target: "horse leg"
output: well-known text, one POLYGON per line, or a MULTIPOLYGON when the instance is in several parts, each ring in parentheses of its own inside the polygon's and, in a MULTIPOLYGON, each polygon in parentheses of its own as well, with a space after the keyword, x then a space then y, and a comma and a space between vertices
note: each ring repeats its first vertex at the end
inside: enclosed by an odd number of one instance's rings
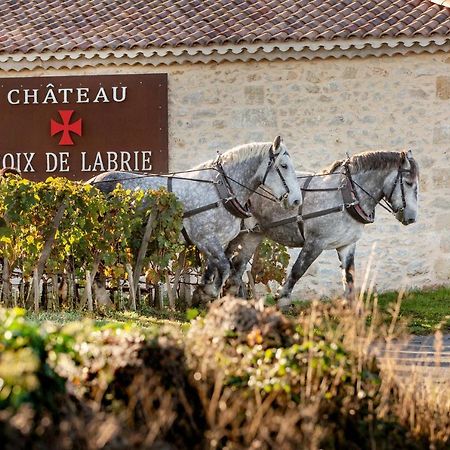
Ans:
POLYGON ((343 277, 344 297, 351 302, 353 302, 355 298, 354 283, 354 277, 355 271, 354 258, 356 247, 356 243, 351 244, 337 249, 338 256, 341 263, 341 268, 343 273, 343 277))
POLYGON ((298 280, 303 276, 306 271, 322 252, 323 248, 318 245, 317 242, 311 241, 305 243, 285 282, 276 295, 277 305, 280 309, 287 307, 291 304, 291 294, 294 287, 298 280))
POLYGON ((219 242, 214 240, 203 246, 203 248, 199 248, 207 257, 207 276, 203 277, 204 284, 203 284, 196 289, 193 296, 193 305, 197 305, 201 303, 206 303, 217 298, 224 283, 227 279, 230 273, 230 263, 222 247, 219 242))
POLYGON ((213 261, 208 260, 205 271, 202 277, 202 284, 205 284, 204 285, 213 283, 213 281, 217 274, 217 269, 216 265, 211 262, 213 261))
POLYGON ((207 262, 205 270, 201 278, 201 284, 196 287, 193 292, 192 297, 191 303, 193 307, 197 307, 203 304, 208 302, 210 300, 209 295, 205 295, 205 287, 213 283, 217 273, 217 269, 215 264, 213 262, 212 257, 208 255, 207 258, 207 262))
POLYGON ((225 286, 225 292, 228 294, 238 296, 243 296, 244 287, 243 285, 242 278, 248 263, 254 254, 258 246, 264 237, 262 233, 251 232, 247 233, 241 233, 231 242, 227 248, 226 253, 231 265, 231 272, 225 286))

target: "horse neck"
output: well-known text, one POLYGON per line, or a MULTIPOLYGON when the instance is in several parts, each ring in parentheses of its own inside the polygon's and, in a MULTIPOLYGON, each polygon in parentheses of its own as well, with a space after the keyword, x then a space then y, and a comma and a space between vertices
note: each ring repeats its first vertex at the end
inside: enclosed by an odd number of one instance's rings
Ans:
POLYGON ((371 195, 369 196, 357 186, 354 187, 358 195, 361 205, 364 210, 369 212, 372 211, 383 197, 383 188, 386 178, 394 169, 379 169, 363 171, 356 173, 352 173, 353 180, 366 191, 371 195))
POLYGON ((255 155, 243 161, 236 162, 234 161, 224 161, 222 164, 225 174, 230 178, 237 182, 229 181, 232 189, 237 199, 240 203, 244 204, 248 201, 254 190, 256 190, 261 183, 260 180, 255 176, 263 159, 262 155, 255 155))

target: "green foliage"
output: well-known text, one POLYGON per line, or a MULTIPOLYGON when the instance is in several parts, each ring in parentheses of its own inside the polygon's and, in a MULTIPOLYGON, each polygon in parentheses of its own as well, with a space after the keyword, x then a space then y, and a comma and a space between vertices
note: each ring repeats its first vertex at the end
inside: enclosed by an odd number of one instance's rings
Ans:
POLYGON ((56 338, 38 325, 24 319, 25 311, 17 308, 10 310, 0 310, 0 410, 9 407, 16 409, 23 403, 31 403, 36 406, 51 405, 55 395, 64 391, 65 381, 57 374, 49 364, 51 359, 56 359, 57 353, 66 352, 69 347, 68 343, 62 335, 56 338), (52 340, 55 344, 49 350, 49 344, 52 340))
POLYGON ((277 243, 268 239, 264 239, 258 247, 254 256, 252 268, 252 274, 255 282, 264 284, 267 286, 270 281, 276 281, 281 284, 285 276, 290 257, 286 246, 277 243))
POLYGON ((144 228, 151 213, 156 212, 155 224, 144 263, 151 266, 156 273, 167 270, 171 262, 183 248, 178 240, 182 225, 183 208, 173 194, 161 189, 153 191, 126 190, 119 185, 107 198, 94 186, 61 178, 49 178, 43 182, 36 183, 13 175, 7 177, 0 182, 0 215, 3 219, 0 228, 0 247, 2 254, 8 258, 11 268, 16 268, 22 271, 24 278, 31 276, 42 253, 45 243, 51 232, 55 215, 62 204, 66 209, 57 230, 51 252, 46 264, 46 275, 62 273, 68 260, 72 261, 80 276, 84 277, 84 271, 92 269, 94 262, 103 261, 106 266, 106 273, 117 280, 126 278, 125 263, 133 264, 141 245, 144 228))
POLYGON ((398 389, 391 378, 383 379, 374 359, 367 352, 364 342, 368 336, 364 317, 356 319, 353 310, 330 304, 313 306, 310 311, 296 319, 288 318, 270 308, 262 309, 254 303, 241 300, 227 299, 220 304, 215 304, 206 315, 193 321, 188 335, 183 337, 172 329, 141 330, 126 323, 97 324, 92 321, 80 321, 58 326, 27 321, 22 310, 0 311, 0 441, 5 444, 31 442, 38 448, 90 448, 130 448, 163 444, 179 448, 219 448, 237 448, 282 448, 287 450, 299 448, 377 448, 394 449, 445 448, 448 443, 448 421, 437 407, 429 432, 421 421, 426 411, 422 404, 402 404, 398 389), (414 411, 416 424, 409 424, 411 416, 407 411, 414 411), (26 414, 25 405, 31 405, 34 414, 26 414))
MULTIPOLYGON (((168 269, 172 261, 176 259, 178 254, 184 249, 184 245, 180 243, 179 238, 182 229, 183 211, 182 203, 178 202, 175 195, 162 188, 158 190, 152 191, 152 195, 146 197, 145 206, 145 210, 156 210, 158 214, 158 219, 150 240, 147 254, 148 258, 147 261, 153 270, 153 282, 162 281, 162 271, 168 269)), ((141 243, 141 236, 138 232, 135 242, 135 249, 138 249, 137 243, 141 243)), ((143 230, 140 227, 139 231, 143 230)))

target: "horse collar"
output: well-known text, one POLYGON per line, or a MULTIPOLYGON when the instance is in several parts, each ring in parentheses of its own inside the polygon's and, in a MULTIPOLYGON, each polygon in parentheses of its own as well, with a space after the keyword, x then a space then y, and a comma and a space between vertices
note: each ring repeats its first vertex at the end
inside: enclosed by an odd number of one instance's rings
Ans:
POLYGON ((348 161, 344 165, 344 171, 345 169, 344 178, 341 187, 341 192, 345 207, 347 211, 353 218, 361 223, 366 224, 373 223, 375 218, 375 210, 371 213, 367 214, 361 206, 359 197, 355 187, 355 184, 352 178, 350 170, 348 166, 348 161))
POLYGON ((243 219, 253 216, 249 210, 247 205, 243 206, 236 197, 228 180, 228 178, 221 163, 219 158, 216 163, 216 168, 218 172, 215 182, 215 185, 221 200, 226 210, 236 217, 243 219))

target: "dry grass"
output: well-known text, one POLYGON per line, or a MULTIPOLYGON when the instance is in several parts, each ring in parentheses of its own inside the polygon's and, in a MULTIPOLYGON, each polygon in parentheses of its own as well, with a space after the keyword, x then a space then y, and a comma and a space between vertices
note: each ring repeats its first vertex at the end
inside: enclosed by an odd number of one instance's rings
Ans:
POLYGON ((317 449, 322 448, 384 448, 388 449, 411 448, 445 448, 450 438, 450 419, 449 390, 423 383, 423 379, 413 376, 400 384, 394 369, 386 365, 380 370, 374 356, 374 347, 396 341, 401 335, 398 315, 401 297, 400 295, 389 324, 379 321, 376 304, 363 297, 355 308, 340 302, 325 305, 315 302, 296 321, 287 320, 275 311, 236 300, 226 299, 213 307, 205 318, 197 320, 189 332, 187 347, 191 353, 190 364, 195 371, 194 378, 205 410, 208 425, 207 438, 209 448, 317 449), (279 356, 266 361, 268 355, 279 352, 279 356))

